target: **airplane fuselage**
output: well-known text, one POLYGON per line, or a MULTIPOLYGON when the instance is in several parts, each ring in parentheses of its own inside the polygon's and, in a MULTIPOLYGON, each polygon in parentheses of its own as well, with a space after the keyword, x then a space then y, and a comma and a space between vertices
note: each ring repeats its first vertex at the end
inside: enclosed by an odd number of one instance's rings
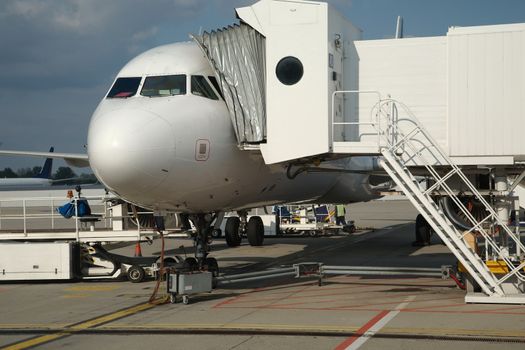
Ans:
MULTIPOLYGON (((92 169, 103 184, 130 202, 157 210, 169 210, 194 213, 247 208, 286 202, 347 202, 364 201, 378 197, 369 184, 367 175, 322 173, 300 175, 293 180, 287 179, 285 165, 266 165, 259 152, 239 150, 225 102, 219 96, 217 89, 213 89, 217 99, 203 97, 195 88, 195 77, 206 77, 208 86, 214 74, 197 46, 192 43, 178 43, 153 49, 135 58, 122 69, 117 78, 140 78, 140 84, 132 95, 121 91, 119 97, 103 99, 94 113, 90 125, 88 136, 88 153, 92 169), (150 77, 163 77, 174 76, 181 81, 185 76, 184 86, 175 93, 162 89, 159 95, 151 96, 151 91, 145 92, 146 87, 151 85, 146 79, 150 77)), ((362 169, 370 167, 371 158, 362 158, 336 160, 330 165, 343 169, 362 169)))

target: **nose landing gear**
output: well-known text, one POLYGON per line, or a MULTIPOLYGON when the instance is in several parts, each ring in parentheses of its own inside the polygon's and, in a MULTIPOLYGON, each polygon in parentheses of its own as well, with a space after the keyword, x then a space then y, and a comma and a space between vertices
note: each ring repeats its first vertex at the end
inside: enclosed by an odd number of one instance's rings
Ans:
POLYGON ((193 270, 208 271, 212 273, 214 277, 217 277, 219 273, 219 267, 216 259, 208 256, 210 249, 211 238, 214 228, 211 224, 215 218, 210 214, 197 214, 189 216, 197 231, 196 235, 194 238, 195 254, 195 258, 192 257, 186 258, 184 263, 189 270, 193 270))

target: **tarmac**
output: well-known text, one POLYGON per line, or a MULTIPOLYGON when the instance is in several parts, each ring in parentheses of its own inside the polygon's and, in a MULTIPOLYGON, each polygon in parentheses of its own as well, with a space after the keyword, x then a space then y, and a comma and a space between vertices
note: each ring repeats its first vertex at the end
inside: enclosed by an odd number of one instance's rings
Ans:
MULTIPOLYGON (((0 349, 37 349, 140 349, 149 348, 200 349, 437 349, 460 346, 467 349, 525 349, 525 305, 464 304, 465 293, 451 280, 437 277, 389 276, 370 275, 366 276, 345 275, 326 278, 320 287, 316 278, 297 279, 290 277, 220 287, 209 293, 192 296, 189 304, 147 303, 155 287, 154 280, 134 284, 125 280, 107 281, 0 283, 0 349)), ((455 265, 455 259, 435 236, 430 246, 412 247, 416 210, 405 200, 351 204, 346 211, 360 229, 355 234, 312 238, 298 236, 266 238, 263 247, 250 247, 245 239, 240 247, 228 248, 222 238, 213 242, 211 255, 217 258, 223 274, 228 274, 276 268, 302 262, 313 261, 331 265, 393 267, 423 267, 438 268, 444 265, 455 265)), ((191 255, 193 242, 189 239, 166 239, 166 254, 191 255)), ((142 244, 143 255, 160 254, 160 241, 155 241, 152 245, 142 244)), ((133 255, 133 245, 115 249, 116 253, 133 255)), ((165 286, 161 286, 158 296, 163 296, 165 286)))

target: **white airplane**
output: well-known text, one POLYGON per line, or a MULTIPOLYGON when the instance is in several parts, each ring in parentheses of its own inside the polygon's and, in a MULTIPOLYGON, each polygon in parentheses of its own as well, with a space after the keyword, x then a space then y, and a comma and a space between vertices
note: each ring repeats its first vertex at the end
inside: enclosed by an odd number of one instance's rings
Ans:
MULTIPOLYGON (((36 176, 29 178, 0 178, 0 190, 9 190, 28 189, 32 189, 45 187, 50 186, 54 181, 51 179, 53 158, 47 158, 40 172, 36 176)), ((55 148, 51 147, 49 153, 53 152, 55 148)))
MULTIPOLYGON (((196 43, 184 42, 157 47, 137 56, 122 68, 114 83, 93 114, 89 125, 87 155, 82 154, 0 151, 0 154, 17 154, 64 158, 71 166, 89 165, 101 183, 127 201, 160 213, 168 211, 187 214, 197 229, 195 256, 201 266, 216 266, 215 258, 207 258, 209 237, 213 228, 218 228, 226 211, 237 211, 240 217, 228 217, 225 227, 225 235, 228 246, 240 245, 242 235, 246 234, 251 245, 262 245, 264 236, 264 227, 260 217, 254 215, 247 221, 247 209, 288 202, 333 203, 345 203, 367 201, 379 197, 379 188, 370 172, 377 169, 377 159, 370 157, 345 158, 323 163, 323 167, 330 167, 340 172, 305 172, 295 177, 287 165, 266 165, 259 151, 239 151, 228 111, 212 69, 196 43)), ((190 257, 190 264, 196 264, 196 260, 190 257)))

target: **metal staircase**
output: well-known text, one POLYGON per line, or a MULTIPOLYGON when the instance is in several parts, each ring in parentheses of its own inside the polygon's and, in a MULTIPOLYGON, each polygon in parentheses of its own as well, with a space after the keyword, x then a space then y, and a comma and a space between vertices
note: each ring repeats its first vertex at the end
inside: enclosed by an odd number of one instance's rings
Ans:
POLYGON ((438 144, 419 123, 407 106, 392 99, 380 99, 375 108, 376 121, 375 127, 381 138, 379 150, 383 157, 383 167, 427 221, 476 282, 489 300, 479 302, 525 303, 525 294, 523 290, 525 283, 523 251, 525 247, 520 240, 519 234, 512 231, 475 187, 464 173, 445 153, 438 144), (448 196, 473 228, 464 232, 459 231, 449 220, 441 208, 432 198, 436 194, 448 196), (504 264, 504 273, 495 275, 475 249, 467 244, 465 238, 470 235, 477 236, 478 243, 483 243, 485 260, 494 260, 504 264), (457 195, 458 182, 468 195, 483 205, 484 213, 482 218, 476 218, 457 195), (432 185, 426 189, 410 171, 418 166, 421 172, 424 168, 426 175, 432 185), (516 288, 509 288, 505 284, 510 285, 516 288), (511 243, 502 245, 503 241, 511 243), (453 180, 456 187, 451 186, 453 180))

